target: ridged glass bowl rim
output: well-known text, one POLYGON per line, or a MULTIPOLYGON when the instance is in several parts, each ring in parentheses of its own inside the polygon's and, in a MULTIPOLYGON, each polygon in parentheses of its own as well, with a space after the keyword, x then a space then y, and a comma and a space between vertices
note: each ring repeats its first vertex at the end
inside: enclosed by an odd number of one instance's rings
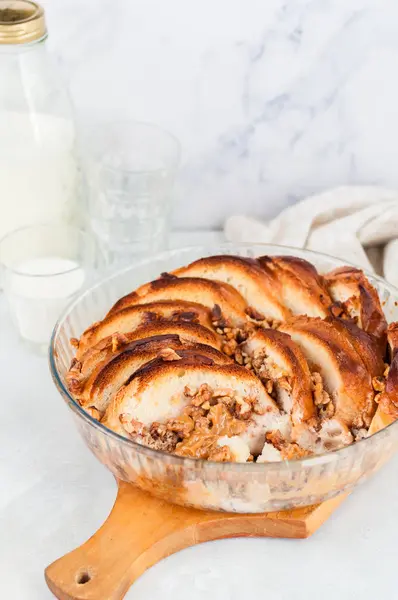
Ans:
MULTIPOLYGON (((76 415, 90 426, 109 437, 119 444, 159 461, 181 467, 202 470, 215 469, 219 471, 230 472, 264 473, 268 471, 283 470, 300 470, 301 466, 308 468, 332 462, 344 457, 351 452, 356 452, 358 448, 363 448, 378 436, 385 435, 386 429, 398 428, 398 420, 385 427, 368 438, 364 438, 348 446, 313 456, 298 459, 281 461, 272 461, 265 463, 251 463, 217 462, 187 457, 181 457, 159 450, 155 450, 126 438, 107 428, 87 413, 73 398, 63 383, 55 362, 55 346, 57 335, 71 311, 88 295, 98 288, 127 272, 131 271, 157 260, 165 260, 173 255, 197 251, 206 256, 211 256, 205 253, 212 250, 232 250, 240 248, 248 250, 254 247, 264 249, 264 254, 276 255, 278 250, 282 251, 285 255, 289 253, 294 256, 300 255, 311 261, 311 257, 333 261, 335 268, 342 266, 351 266, 357 268, 361 268, 352 263, 321 252, 282 245, 259 243, 248 243, 217 242, 204 245, 183 246, 172 250, 165 251, 138 261, 132 266, 125 267, 103 277, 81 293, 67 306, 54 326, 48 352, 50 369, 53 380, 62 397, 76 415)), ((398 288, 388 283, 381 277, 362 269, 367 276, 376 281, 394 297, 398 298, 398 288)))

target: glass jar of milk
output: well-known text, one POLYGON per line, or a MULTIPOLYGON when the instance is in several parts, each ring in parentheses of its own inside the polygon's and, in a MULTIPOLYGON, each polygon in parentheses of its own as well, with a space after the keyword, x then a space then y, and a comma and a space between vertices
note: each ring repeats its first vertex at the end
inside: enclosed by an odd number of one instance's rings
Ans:
POLYGON ((75 150, 75 132, 72 111, 67 91, 60 81, 51 59, 46 50, 47 33, 43 9, 35 3, 27 0, 1 0, 0 8, 0 239, 9 232, 18 228, 43 222, 59 222, 68 223, 76 221, 79 191, 79 172, 77 156, 75 150))

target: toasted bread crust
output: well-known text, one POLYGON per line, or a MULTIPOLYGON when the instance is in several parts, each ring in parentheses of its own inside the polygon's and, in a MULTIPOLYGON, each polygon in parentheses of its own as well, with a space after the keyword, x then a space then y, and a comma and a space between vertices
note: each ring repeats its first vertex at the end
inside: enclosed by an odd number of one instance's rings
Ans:
POLYGON ((198 303, 188 302, 181 300, 164 301, 154 302, 143 305, 130 306, 115 313, 107 315, 101 322, 96 323, 85 331, 81 337, 79 343, 77 358, 80 359, 85 352, 104 338, 116 333, 128 333, 141 326, 161 320, 181 322, 190 322, 199 323, 211 329, 211 315, 210 310, 198 303))
POLYGON ((375 337, 383 353, 385 349, 387 324, 376 289, 371 284, 361 269, 346 266, 335 269, 325 275, 324 279, 330 294, 335 301, 344 303, 353 298, 357 298, 359 303, 357 314, 359 326, 365 331, 375 337))
MULTIPOLYGON (((281 330, 289 334, 300 344, 299 338, 305 339, 327 354, 330 370, 340 382, 337 388, 333 391, 335 407, 335 416, 348 426, 354 426, 358 418, 368 420, 374 415, 375 407, 373 400, 374 394, 370 375, 366 370, 360 357, 346 336, 334 328, 332 324, 318 318, 314 319, 299 317, 282 326, 281 330)), ((325 364, 314 364, 315 369, 321 373, 325 373, 325 364)))
POLYGON ((112 396, 122 385, 126 384, 136 371, 156 360, 160 361, 185 359, 195 361, 207 360, 209 364, 230 364, 232 360, 219 351, 209 346, 202 344, 186 342, 182 343, 178 336, 160 336, 156 338, 140 340, 144 343, 137 343, 119 354, 99 370, 95 371, 85 384, 79 399, 81 406, 93 406, 101 411, 105 409, 112 396), (172 355, 174 351, 176 356, 172 355))
POLYGON ((385 388, 380 397, 378 412, 383 413, 395 421, 398 417, 398 323, 396 322, 390 324, 387 330, 387 337, 391 362, 385 384, 385 388))
POLYGON ((350 320, 334 317, 328 317, 327 321, 331 323, 336 329, 346 336, 357 352, 365 366, 371 377, 376 377, 383 374, 385 367, 381 350, 374 337, 363 330, 352 321, 350 320))
POLYGON ((262 256, 257 259, 262 268, 270 274, 274 281, 273 285, 279 289, 279 293, 283 303, 293 314, 305 314, 312 317, 319 316, 323 318, 328 316, 332 300, 322 279, 313 265, 303 259, 291 256, 262 256))
POLYGON ((267 318, 283 320, 289 317, 290 313, 280 302, 275 293, 273 277, 259 265, 255 259, 230 255, 218 255, 200 259, 187 266, 176 270, 172 273, 179 277, 197 277, 206 278, 233 285, 242 294, 248 305, 267 318))
POLYGON ((202 304, 211 310, 218 304, 225 318, 230 320, 231 324, 236 326, 243 325, 246 320, 245 310, 247 306, 245 301, 238 291, 228 284, 207 279, 188 277, 182 278, 162 278, 151 282, 142 286, 132 293, 119 300, 108 314, 112 315, 129 306, 167 300, 183 300, 202 304))

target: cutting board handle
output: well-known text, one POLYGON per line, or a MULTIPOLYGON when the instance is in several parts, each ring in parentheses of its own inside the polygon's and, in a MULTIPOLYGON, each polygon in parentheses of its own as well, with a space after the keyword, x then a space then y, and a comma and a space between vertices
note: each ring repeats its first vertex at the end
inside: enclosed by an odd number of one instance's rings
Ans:
POLYGON ((132 583, 147 569, 162 559, 182 549, 205 541, 240 536, 258 536, 300 538, 308 537, 331 513, 342 500, 343 495, 315 506, 276 513, 250 514, 237 514, 195 510, 167 503, 127 483, 119 482, 118 494, 113 508, 104 524, 87 542, 54 562, 45 571, 46 582, 55 596, 61 600, 119 600, 123 598, 132 583))

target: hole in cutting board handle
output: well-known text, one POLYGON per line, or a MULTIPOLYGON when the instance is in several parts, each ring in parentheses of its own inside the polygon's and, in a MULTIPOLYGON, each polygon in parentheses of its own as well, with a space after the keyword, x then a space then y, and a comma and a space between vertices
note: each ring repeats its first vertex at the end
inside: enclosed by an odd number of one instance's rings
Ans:
POLYGON ((86 584, 87 583, 91 580, 91 576, 89 572, 86 570, 81 570, 83 571, 79 571, 76 576, 76 580, 77 584, 82 585, 86 584))

